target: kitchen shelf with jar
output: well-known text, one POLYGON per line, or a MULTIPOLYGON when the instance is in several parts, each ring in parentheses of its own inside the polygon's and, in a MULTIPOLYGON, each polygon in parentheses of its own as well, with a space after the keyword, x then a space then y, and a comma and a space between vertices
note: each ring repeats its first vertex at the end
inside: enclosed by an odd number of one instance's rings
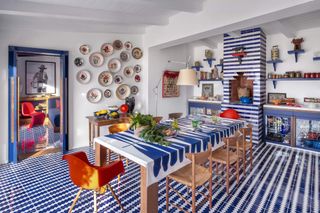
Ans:
POLYGON ((297 107, 270 105, 268 104, 264 106, 265 132, 265 141, 271 143, 275 143, 283 145, 287 145, 300 148, 307 149, 315 151, 320 151, 320 109, 318 108, 297 107))
POLYGON ((295 57, 295 61, 297 64, 298 60, 298 56, 301 54, 305 53, 305 50, 304 49, 301 49, 297 50, 292 50, 288 51, 288 54, 293 54, 295 57))
POLYGON ((282 81, 320 81, 320 72, 318 73, 304 73, 303 77, 301 72, 288 72, 288 73, 283 75, 279 75, 269 74, 268 77, 267 81, 272 81, 273 83, 274 89, 276 89, 277 83, 277 82, 282 81))

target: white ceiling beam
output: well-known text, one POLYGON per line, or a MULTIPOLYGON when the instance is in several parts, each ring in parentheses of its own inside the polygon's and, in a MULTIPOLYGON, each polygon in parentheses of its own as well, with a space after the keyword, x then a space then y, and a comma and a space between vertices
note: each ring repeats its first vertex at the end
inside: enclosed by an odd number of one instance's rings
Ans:
POLYGON ((239 30, 237 31, 228 32, 227 34, 232 37, 235 38, 241 37, 241 31, 239 30))
MULTIPOLYGON (((157 7, 165 9, 172 10, 187 12, 199 12, 202 10, 203 0, 159 0, 135 0, 138 1, 152 2, 152 3, 157 5, 157 7)), ((126 0, 129 1, 133 1, 131 0, 126 0)))
POLYGON ((207 39, 203 39, 199 40, 202 44, 212 49, 218 48, 217 47, 217 43, 210 39, 206 38, 207 39))
POLYGON ((117 12, 106 12, 102 10, 93 9, 87 10, 89 9, 68 6, 56 5, 51 5, 38 3, 28 2, 24 2, 13 0, 0 0, 0 14, 35 17, 44 18, 69 19, 73 20, 86 21, 93 21, 106 23, 113 24, 131 24, 154 25, 164 25, 168 23, 168 19, 163 17, 156 16, 152 16, 147 18, 139 15, 117 12))
POLYGON ((296 37, 297 33, 297 30, 293 27, 281 20, 277 21, 276 21, 272 23, 273 27, 278 31, 288 38, 292 38, 296 37))

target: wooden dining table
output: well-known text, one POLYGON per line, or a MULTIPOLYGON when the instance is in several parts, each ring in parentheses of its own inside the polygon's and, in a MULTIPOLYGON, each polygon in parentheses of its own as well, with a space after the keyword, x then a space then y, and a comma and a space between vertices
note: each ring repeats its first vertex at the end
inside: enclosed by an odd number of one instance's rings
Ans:
MULTIPOLYGON (((165 146, 148 142, 134 135, 134 132, 130 130, 112 135, 107 135, 100 137, 94 138, 95 146, 95 162, 97 166, 101 166, 106 163, 107 155, 107 148, 113 152, 117 153, 135 163, 140 165, 140 187, 141 201, 140 212, 150 213, 151 212, 158 212, 158 183, 169 174, 181 168, 190 163, 190 162, 185 156, 186 153, 193 153, 205 151, 208 147, 208 143, 212 144, 213 150, 222 146, 222 138, 232 135, 240 128, 244 126, 244 122, 239 120, 223 119, 217 122, 213 123, 210 118, 205 121, 205 116, 198 129, 192 128, 192 117, 186 117, 178 120, 180 130, 175 136, 167 138, 171 145, 165 146)), ((165 121, 160 125, 170 125, 172 121, 165 121)))

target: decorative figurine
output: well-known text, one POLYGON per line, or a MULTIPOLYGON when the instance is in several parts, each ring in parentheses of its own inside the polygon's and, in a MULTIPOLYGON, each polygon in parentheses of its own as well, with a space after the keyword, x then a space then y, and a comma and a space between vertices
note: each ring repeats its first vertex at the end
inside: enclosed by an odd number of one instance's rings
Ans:
POLYGON ((218 70, 216 64, 212 70, 211 69, 212 75, 212 79, 219 79, 219 75, 218 70))
POLYGON ((213 57, 213 51, 209 49, 206 49, 205 52, 205 57, 208 59, 212 59, 213 57))
POLYGON ((245 48, 242 46, 238 47, 237 47, 232 50, 236 51, 233 53, 232 54, 233 57, 237 57, 240 64, 242 63, 242 59, 245 55, 246 57, 245 48))
POLYGON ((199 61, 195 61, 194 64, 195 67, 200 67, 201 66, 201 62, 199 61))
POLYGON ((271 57, 272 61, 275 61, 280 59, 280 55, 278 45, 276 45, 272 47, 271 52, 271 57))
POLYGON ((128 111, 126 111, 130 114, 132 114, 135 106, 135 98, 133 97, 128 97, 125 99, 125 103, 128 107, 128 111))
POLYGON ((301 50, 301 43, 305 41, 304 40, 303 38, 296 38, 292 40, 292 42, 294 45, 294 50, 301 50))

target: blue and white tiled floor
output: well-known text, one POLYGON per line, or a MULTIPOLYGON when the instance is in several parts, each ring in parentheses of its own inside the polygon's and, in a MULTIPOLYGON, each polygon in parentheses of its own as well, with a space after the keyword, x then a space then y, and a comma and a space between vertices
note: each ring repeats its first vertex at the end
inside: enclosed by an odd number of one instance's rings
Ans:
MULTIPOLYGON (((254 168, 251 173, 248 167, 246 178, 241 175, 240 184, 236 187, 235 176, 232 177, 230 195, 226 194, 224 185, 214 185, 213 196, 213 207, 210 212, 320 212, 320 184, 320 155, 302 151, 293 150, 289 148, 270 145, 261 145, 254 148, 254 168)), ((67 212, 78 189, 70 182, 67 164, 61 160, 62 154, 56 153, 33 159, 27 159, 16 165, 12 164, 0 165, 0 212, 67 212)), ((126 212, 139 212, 140 195, 139 190, 139 166, 131 163, 126 169, 126 174, 122 176, 120 185, 115 179, 112 184, 124 207, 126 212)), ((99 212, 120 212, 119 207, 108 191, 107 193, 98 197, 98 204, 99 212)), ((93 194, 89 191, 84 191, 75 207, 74 212, 93 212, 93 194)), ((158 212, 165 212, 165 181, 161 181, 159 188, 159 207, 158 212)), ((186 209, 190 208, 175 194, 171 193, 170 199, 186 209)), ((177 184, 172 184, 186 197, 191 198, 185 187, 177 184)), ((208 202, 198 208, 198 212, 209 212, 208 202)), ((93 160, 93 153, 91 149, 84 148, 90 159, 93 160)), ((214 184, 224 179, 214 176, 214 184)), ((198 204, 203 200, 202 196, 197 196, 198 204)), ((169 212, 178 212, 172 206, 169 212)))

